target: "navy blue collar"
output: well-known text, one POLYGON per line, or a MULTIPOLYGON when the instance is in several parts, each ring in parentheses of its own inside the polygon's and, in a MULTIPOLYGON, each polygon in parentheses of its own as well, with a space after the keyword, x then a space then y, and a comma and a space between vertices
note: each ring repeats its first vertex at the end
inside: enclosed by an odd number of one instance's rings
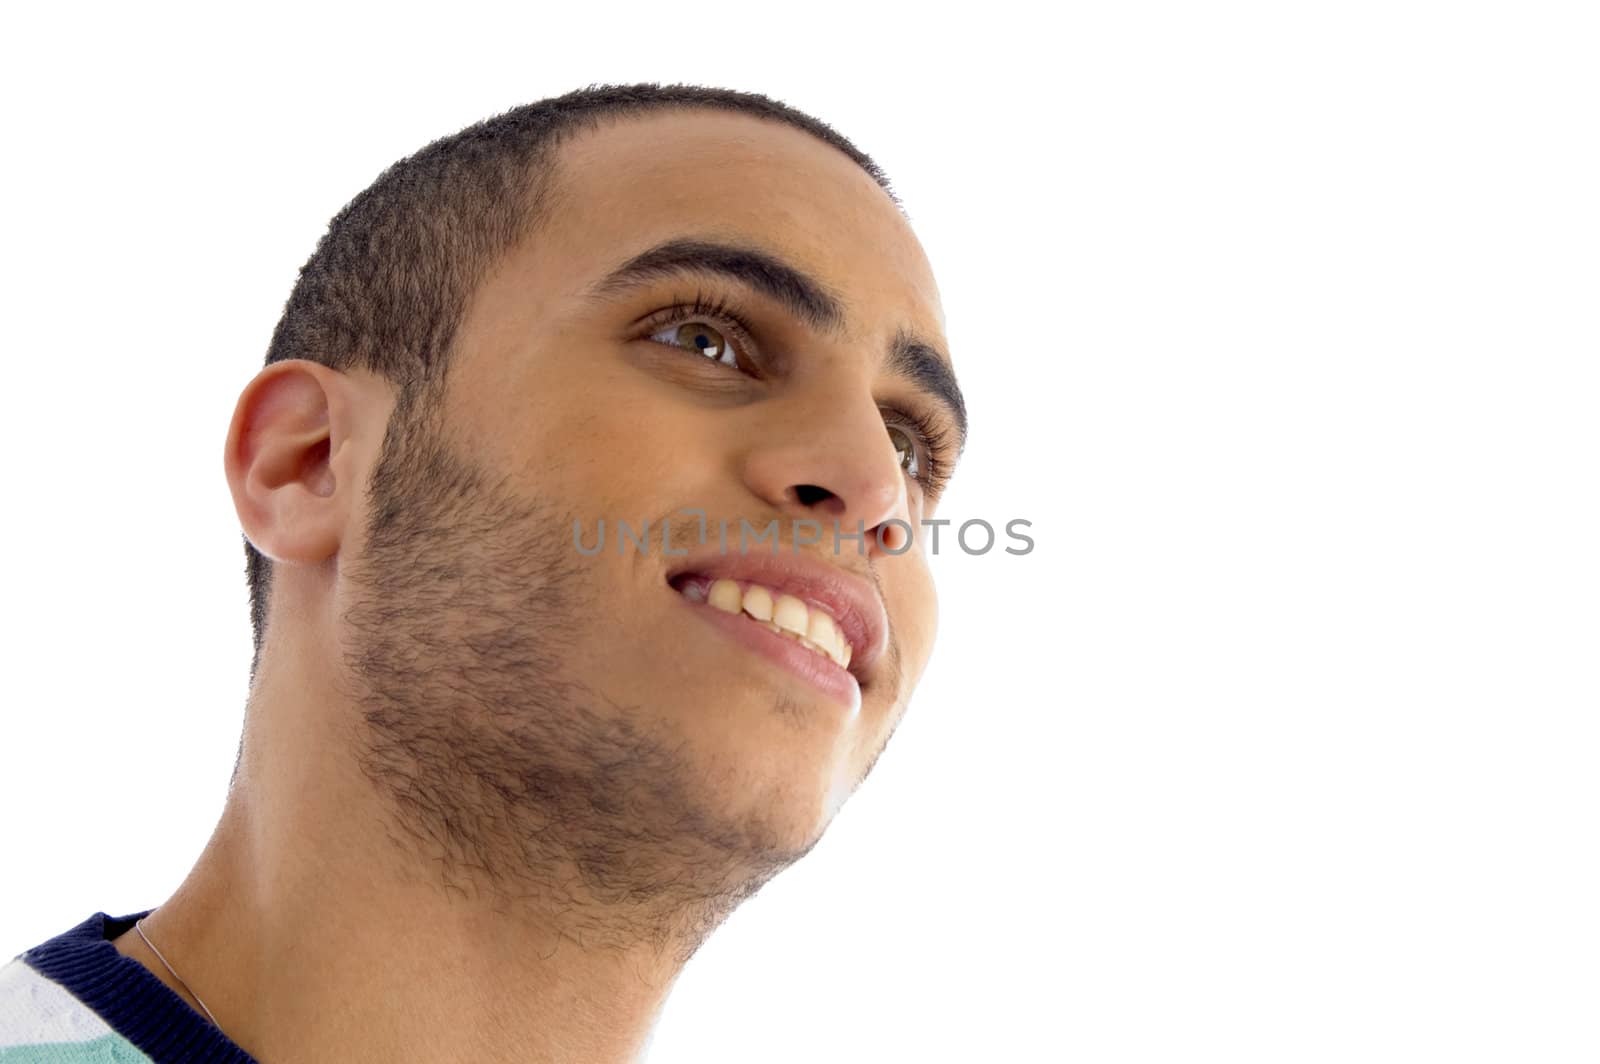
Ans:
POLYGON ((138 961, 119 952, 112 941, 153 909, 120 917, 111 917, 100 911, 77 926, 27 951, 21 958, 38 973, 58 983, 104 1019, 118 1033, 159 1064, 183 1061, 192 1064, 257 1064, 252 1058, 138 961))

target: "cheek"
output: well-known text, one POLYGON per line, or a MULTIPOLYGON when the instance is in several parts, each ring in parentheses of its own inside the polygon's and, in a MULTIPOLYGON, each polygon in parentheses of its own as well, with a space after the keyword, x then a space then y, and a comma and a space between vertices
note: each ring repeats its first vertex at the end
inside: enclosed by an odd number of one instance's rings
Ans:
POLYGON ((905 568, 895 573, 893 579, 885 578, 885 589, 900 605, 893 618, 902 656, 906 683, 915 683, 920 677, 930 657, 936 633, 938 608, 936 588, 926 559, 919 554, 915 559, 907 558, 905 568))
POLYGON ((707 427, 703 418, 679 405, 663 402, 632 375, 594 364, 581 373, 571 364, 542 377, 536 391, 531 383, 523 386, 524 394, 497 397, 495 418, 485 418, 479 439, 523 486, 586 516, 638 519, 654 516, 652 501, 672 491, 674 477, 707 464, 702 445, 707 427))

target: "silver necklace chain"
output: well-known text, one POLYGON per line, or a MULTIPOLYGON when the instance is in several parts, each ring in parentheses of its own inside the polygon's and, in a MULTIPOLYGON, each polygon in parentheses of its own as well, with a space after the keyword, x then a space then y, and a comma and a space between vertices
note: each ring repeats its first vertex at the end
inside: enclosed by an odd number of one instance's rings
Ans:
POLYGON ((173 977, 195 1000, 213 1025, 220 1031, 221 1029, 208 1007, 173 968, 170 964, 144 933, 141 926, 142 919, 135 922, 135 929, 141 938, 166 968, 173 977))

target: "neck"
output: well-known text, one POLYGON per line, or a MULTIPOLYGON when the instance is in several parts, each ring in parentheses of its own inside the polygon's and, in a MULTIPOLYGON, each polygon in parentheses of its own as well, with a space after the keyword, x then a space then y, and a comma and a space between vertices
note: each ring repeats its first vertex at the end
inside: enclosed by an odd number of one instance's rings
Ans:
MULTIPOLYGON (((550 889, 508 893, 467 877, 445 881, 426 853, 428 840, 413 838, 354 765, 347 743, 326 721, 344 719, 328 706, 278 697, 271 679, 260 678, 252 701, 245 754, 220 823, 194 868, 174 895, 144 922, 145 930, 234 1041, 263 1062, 420 1059, 633 1061, 639 1058, 677 973, 719 913, 684 912, 671 922, 601 903, 576 888, 577 878, 549 855, 550 889)), ((116 944, 177 990, 178 986, 134 934, 116 944)))

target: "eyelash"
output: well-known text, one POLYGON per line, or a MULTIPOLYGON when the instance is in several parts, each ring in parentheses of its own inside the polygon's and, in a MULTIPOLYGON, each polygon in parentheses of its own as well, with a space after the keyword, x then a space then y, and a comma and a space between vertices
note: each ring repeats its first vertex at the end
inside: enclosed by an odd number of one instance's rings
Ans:
MULTIPOLYGON (((662 329, 689 321, 710 319, 711 323, 725 327, 742 351, 757 347, 751 337, 754 330, 740 310, 724 296, 707 296, 698 290, 691 300, 678 299, 670 306, 651 314, 640 326, 646 340, 662 329)), ((917 478, 928 495, 937 496, 950 478, 950 463, 944 456, 952 443, 952 434, 927 413, 895 407, 879 408, 888 417, 887 423, 910 429, 919 437, 926 469, 917 478)))
POLYGON ((677 301, 672 305, 649 316, 642 325, 645 339, 666 327, 690 321, 710 318, 713 323, 727 326, 732 338, 744 349, 756 347, 751 335, 754 331, 745 318, 725 297, 709 298, 697 291, 691 301, 677 301))
POLYGON ((891 416, 889 423, 911 428, 918 437, 922 448, 925 468, 918 477, 926 494, 937 497, 948 481, 950 475, 949 464, 944 457, 952 443, 952 434, 929 416, 921 412, 895 408, 879 408, 886 414, 891 416))

